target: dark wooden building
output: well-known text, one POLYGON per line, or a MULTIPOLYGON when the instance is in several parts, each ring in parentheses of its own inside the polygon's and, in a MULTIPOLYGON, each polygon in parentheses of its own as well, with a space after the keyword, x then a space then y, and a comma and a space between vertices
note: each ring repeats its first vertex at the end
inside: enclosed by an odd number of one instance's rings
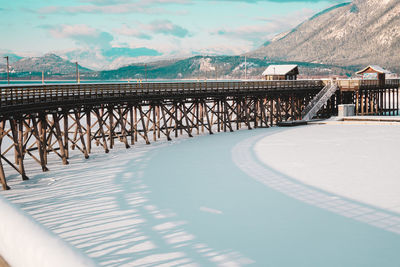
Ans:
POLYGON ((270 65, 263 73, 263 78, 264 76, 266 80, 297 80, 297 76, 299 73, 298 66, 296 65, 270 65))
POLYGON ((363 80, 372 80, 379 81, 379 84, 385 84, 386 76, 388 74, 390 74, 390 72, 379 66, 375 65, 371 65, 356 73, 357 75, 361 75, 363 80))

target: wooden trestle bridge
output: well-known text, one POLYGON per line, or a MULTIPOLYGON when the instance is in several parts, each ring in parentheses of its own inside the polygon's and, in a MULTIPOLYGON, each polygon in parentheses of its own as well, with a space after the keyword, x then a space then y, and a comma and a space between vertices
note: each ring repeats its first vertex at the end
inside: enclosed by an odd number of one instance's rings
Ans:
MULTIPOLYGON (((302 112, 309 103, 327 84, 321 80, 306 80, 302 81, 258 81, 236 82, 202 82, 90 84, 30 85, 0 86, 0 179, 3 189, 9 189, 5 173, 5 164, 8 170, 14 169, 25 181, 29 178, 23 162, 29 157, 33 159, 43 171, 48 171, 48 154, 54 153, 62 164, 68 164, 70 150, 79 150, 87 159, 92 151, 92 146, 100 146, 107 154, 118 140, 128 148, 141 140, 147 144, 160 138, 171 139, 183 134, 191 137, 196 134, 238 130, 242 128, 248 129, 273 126, 280 122, 302 119, 302 112)), ((359 112, 364 114, 386 114, 391 111, 398 112, 399 80, 393 80, 385 84, 361 82, 355 84, 343 85, 338 81, 340 89, 333 94, 316 116, 328 117, 337 113, 337 105, 343 103, 355 103, 359 112)))

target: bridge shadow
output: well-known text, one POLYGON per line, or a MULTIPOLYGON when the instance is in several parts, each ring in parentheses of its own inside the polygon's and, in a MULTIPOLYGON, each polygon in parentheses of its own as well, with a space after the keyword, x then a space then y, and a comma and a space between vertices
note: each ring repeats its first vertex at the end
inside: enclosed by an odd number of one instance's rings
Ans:
POLYGON ((49 165, 51 172, 47 173, 34 172, 29 181, 20 182, 18 175, 13 175, 9 181, 14 190, 3 192, 6 197, 32 216, 43 225, 92 258, 101 266, 165 266, 191 265, 206 266, 232 264, 243 260, 241 254, 228 249, 215 249, 197 239, 196 235, 188 230, 186 221, 179 218, 173 211, 159 207, 150 197, 151 191, 143 179, 146 170, 162 166, 151 166, 151 158, 160 149, 185 141, 181 139, 169 143, 159 142, 150 146, 140 145, 130 150, 116 149, 109 154, 95 153, 87 160, 83 160, 79 154, 72 155, 68 166, 59 166, 56 162, 49 165))
MULTIPOLYGON (((346 239, 347 232, 339 232, 331 225, 343 223, 340 219, 324 214, 322 218, 314 215, 320 212, 298 205, 299 201, 352 219, 363 218, 372 223, 384 223, 387 218, 368 207, 346 202, 309 187, 302 188, 300 183, 258 162, 250 148, 260 137, 288 130, 276 128, 266 130, 241 131, 231 134, 222 134, 199 140, 195 138, 190 140, 180 139, 169 142, 158 142, 148 146, 141 144, 129 150, 117 149, 108 154, 94 153, 89 160, 83 160, 80 154, 73 155, 69 166, 50 165, 52 171, 44 174, 36 173, 30 181, 21 183, 13 179, 13 190, 2 193, 10 200, 18 205, 45 226, 103 266, 178 266, 183 265, 206 266, 237 266, 267 262, 287 262, 285 256, 288 251, 295 252, 292 263, 301 257, 299 251, 306 252, 312 250, 323 255, 329 250, 329 256, 336 255, 338 259, 331 261, 338 263, 339 255, 351 257, 355 252, 347 253, 347 248, 355 244, 352 238, 348 244, 343 244, 341 238, 346 239), (264 183, 274 190, 266 191, 258 182, 264 183), (231 161, 232 153, 238 156, 236 165, 231 161), (245 174, 258 180, 253 183, 245 174), (296 201, 286 199, 283 195, 288 195, 296 201), (312 224, 314 219, 319 221, 318 225, 312 224), (338 234, 329 236, 328 231, 338 234)), ((371 233, 359 225, 355 225, 359 232, 354 236, 371 233)), ((396 227, 395 218, 390 218, 391 227, 396 227)), ((379 251, 386 246, 382 243, 379 247, 379 251)), ((304 252, 304 258, 311 255, 304 252)), ((365 240, 372 240, 366 235, 365 240)))

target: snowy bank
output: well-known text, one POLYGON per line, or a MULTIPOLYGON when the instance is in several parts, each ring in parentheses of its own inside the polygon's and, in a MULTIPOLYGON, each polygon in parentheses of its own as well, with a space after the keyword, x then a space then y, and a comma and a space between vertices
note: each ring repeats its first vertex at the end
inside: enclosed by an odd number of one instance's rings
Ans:
POLYGON ((255 147, 256 154, 263 163, 281 173, 301 182, 332 193, 392 212, 400 213, 400 182, 399 175, 400 171, 399 156, 400 139, 398 137, 400 126, 396 125, 350 125, 320 125, 294 128, 275 135, 268 136, 259 141, 255 147))
POLYGON ((14 267, 55 267, 53 266, 63 267, 96 266, 91 260, 42 227, 2 197, 0 195, 0 215, 1 219, 0 228, 0 253, 9 264, 14 267))

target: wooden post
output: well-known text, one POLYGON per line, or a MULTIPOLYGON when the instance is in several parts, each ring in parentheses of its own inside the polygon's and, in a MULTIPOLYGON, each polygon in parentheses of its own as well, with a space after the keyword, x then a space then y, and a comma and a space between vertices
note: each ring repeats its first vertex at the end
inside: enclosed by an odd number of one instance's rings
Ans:
MULTIPOLYGON (((168 125, 168 121, 166 119, 164 108, 165 110, 166 108, 165 106, 161 104, 160 106, 163 120, 164 121, 164 125, 166 133, 167 140, 170 141, 171 141, 170 132, 168 125)), ((172 122, 172 118, 170 116, 170 118, 172 122)))
POLYGON ((87 110, 86 113, 86 140, 88 152, 90 155, 91 151, 91 142, 92 144, 91 131, 92 126, 91 123, 91 114, 90 110, 87 110))
POLYGON ((160 104, 158 103, 156 107, 156 116, 157 114, 156 118, 157 122, 156 124, 157 128, 157 136, 159 140, 161 137, 161 122, 159 121, 161 121, 160 117, 161 119, 160 108, 160 104))
POLYGON ((133 105, 129 106, 130 118, 130 125, 131 125, 130 129, 130 133, 131 145, 134 145, 135 141, 134 134, 134 122, 133 115, 134 117, 133 112, 133 106, 131 106, 133 105))
POLYGON ((42 169, 43 172, 47 172, 48 170, 47 166, 46 168, 46 163, 44 157, 44 145, 41 139, 38 129, 36 118, 32 117, 34 118, 31 119, 33 124, 33 129, 36 140, 36 142, 40 159, 40 161, 42 169))
POLYGON ((178 111, 177 104, 178 103, 174 102, 174 108, 173 110, 175 114, 174 118, 175 120, 174 131, 175 129, 175 138, 179 137, 178 136, 178 111))
POLYGON ((249 130, 252 130, 250 119, 250 114, 249 107, 248 103, 249 105, 247 98, 244 98, 244 106, 243 104, 246 119, 246 123, 248 127, 249 130))
POLYGON ((241 117, 240 113, 241 115, 240 104, 240 100, 238 99, 233 100, 236 102, 236 130, 239 130, 241 127, 241 123, 240 121, 241 117))
POLYGON ((108 106, 109 125, 109 145, 110 149, 113 149, 114 145, 114 128, 113 107, 108 106))
POLYGON ((145 117, 141 106, 138 106, 139 111, 140 115, 140 119, 142 123, 143 131, 144 138, 147 145, 151 144, 150 143, 149 139, 148 138, 148 129, 146 128, 146 124, 144 118, 145 117))
POLYGON ((105 151, 105 153, 109 153, 109 150, 107 146, 107 142, 105 132, 103 126, 103 118, 100 113, 98 109, 95 109, 95 113, 98 121, 99 126, 99 130, 102 136, 102 144, 105 151))
POLYGON ((40 117, 41 122, 42 132, 42 140, 44 151, 44 155, 43 153, 45 164, 47 164, 48 145, 47 136, 47 116, 48 115, 44 114, 40 117))
POLYGON ((399 115, 399 88, 396 88, 396 106, 397 104, 396 111, 396 115, 399 115))
POLYGON ((3 190, 10 190, 10 188, 7 184, 6 178, 2 162, 2 154, 1 150, 2 142, 4 137, 5 129, 5 120, 1 121, 0 126, 1 133, 0 140, 0 181, 2 185, 3 190))
POLYGON ((86 146, 83 133, 82 128, 80 121, 80 115, 79 115, 77 110, 74 111, 75 114, 77 129, 82 146, 82 148, 84 155, 85 159, 88 159, 89 157, 87 150, 87 146, 86 146))
POLYGON ((277 109, 277 121, 280 122, 282 121, 281 110, 281 103, 280 99, 281 101, 280 97, 278 97, 276 105, 277 109))
POLYGON ((18 134, 17 123, 15 119, 10 119, 9 122, 10 122, 10 126, 12 133, 12 135, 17 154, 19 168, 18 170, 22 177, 22 180, 29 180, 29 179, 26 175, 23 161, 22 142, 20 142, 20 137, 19 139, 18 134))
POLYGON ((211 135, 213 134, 212 129, 212 121, 210 120, 209 113, 207 109, 207 105, 205 101, 203 101, 205 116, 206 116, 209 132, 210 136, 211 135))
POLYGON ((215 101, 217 101, 217 131, 219 132, 221 131, 220 118, 221 111, 220 110, 220 103, 219 99, 215 101))
POLYGON ((129 149, 130 147, 128 143, 127 136, 127 134, 125 122, 123 114, 121 110, 121 107, 118 107, 119 119, 119 123, 121 127, 121 131, 122 139, 125 145, 125 148, 129 149))
POLYGON ((67 157, 64 145, 63 145, 61 129, 60 127, 58 115, 57 114, 53 114, 53 119, 56 131, 57 139, 60 149, 62 160, 62 161, 64 165, 68 165, 67 157))
POLYGON ((182 109, 180 107, 185 104, 181 102, 180 104, 179 102, 178 109, 179 116, 180 130, 180 135, 183 135, 183 131, 184 127, 183 122, 184 115, 182 109))
POLYGON ((64 119, 64 145, 65 153, 67 160, 69 157, 69 148, 68 144, 69 138, 69 130, 68 117, 68 113, 65 112, 63 115, 64 119))
POLYGON ((183 102, 183 106, 182 104, 183 112, 181 109, 181 112, 185 118, 186 126, 187 132, 189 137, 193 137, 191 133, 191 129, 188 116, 186 106, 183 102))
POLYGON ((135 142, 139 141, 138 140, 138 134, 137 123, 138 125, 137 116, 137 106, 134 106, 134 134, 135 142))
POLYGON ((201 132, 204 133, 204 113, 203 104, 200 100, 199 102, 200 113, 201 127, 201 132))
POLYGON ((196 121, 196 127, 197 135, 201 134, 200 133, 200 124, 199 122, 200 118, 199 103, 197 99, 196 100, 195 105, 196 121))
POLYGON ((154 103, 151 107, 152 107, 152 118, 153 124, 152 128, 153 134, 153 141, 155 142, 157 139, 157 132, 156 123, 157 125, 156 118, 156 108, 154 103))
POLYGON ((272 128, 274 121, 274 101, 272 97, 270 99, 270 113, 269 111, 270 119, 270 124, 272 128))

